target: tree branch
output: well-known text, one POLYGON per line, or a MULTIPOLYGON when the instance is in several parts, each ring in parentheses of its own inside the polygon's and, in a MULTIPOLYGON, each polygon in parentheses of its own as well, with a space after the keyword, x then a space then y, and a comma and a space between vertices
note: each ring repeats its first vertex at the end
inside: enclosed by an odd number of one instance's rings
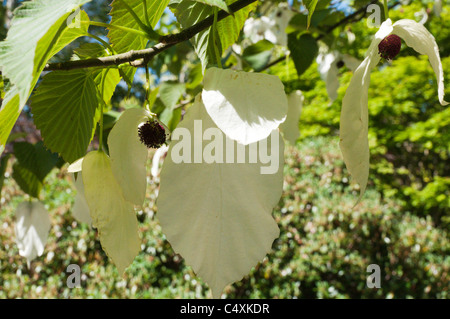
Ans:
MULTIPOLYGON (((58 63, 49 63, 45 66, 44 71, 67 70, 96 67, 105 67, 127 63, 135 67, 145 66, 153 57, 162 52, 177 44, 188 40, 197 34, 205 30, 214 24, 214 15, 212 15, 207 18, 192 26, 176 34, 161 36, 159 40, 161 42, 152 47, 141 50, 137 50, 111 56, 82 60, 70 61, 58 63)), ((258 0, 240 0, 228 6, 231 12, 236 12, 258 0)), ((217 19, 219 21, 231 15, 225 11, 221 10, 218 14, 217 19)))
MULTIPOLYGON (((378 0, 373 0, 365 6, 344 18, 336 23, 325 30, 325 32, 316 37, 316 41, 321 39, 327 34, 328 34, 338 27, 348 22, 360 20, 366 16, 367 10, 369 6, 378 2, 378 0), (355 18, 362 13, 362 16, 357 19, 355 18)), ((265 67, 257 71, 263 71, 283 61, 285 61, 286 57, 287 56, 282 56, 266 65, 265 67)), ((398 1, 390 6, 389 5, 389 9, 391 9, 399 5, 401 3, 398 1)))

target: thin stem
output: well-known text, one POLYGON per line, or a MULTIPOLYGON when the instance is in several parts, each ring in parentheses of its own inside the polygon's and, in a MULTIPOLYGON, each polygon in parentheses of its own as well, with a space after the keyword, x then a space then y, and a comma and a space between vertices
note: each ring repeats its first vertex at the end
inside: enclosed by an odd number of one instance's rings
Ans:
POLYGON ((148 14, 147 1, 148 0, 141 0, 143 1, 144 11, 144 16, 148 26, 152 26, 151 25, 148 14))
MULTIPOLYGON (((214 23, 214 16, 212 15, 207 18, 184 30, 178 33, 159 37, 160 43, 157 44, 150 48, 139 50, 133 50, 115 55, 111 56, 82 60, 69 61, 53 63, 49 63, 45 66, 44 71, 67 70, 86 68, 115 66, 125 63, 127 63, 134 67, 142 67, 146 65, 145 61, 149 61, 160 53, 180 43, 188 40, 197 34, 209 28, 214 23)), ((257 1, 258 0, 238 0, 229 6, 230 11, 236 12, 257 1)), ((217 21, 224 19, 230 15, 230 14, 221 9, 218 13, 217 21)), ((114 25, 104 24, 103 27, 114 28, 114 25)), ((141 36, 143 34, 137 30, 133 30, 134 33, 138 32, 141 36)))
POLYGON ((110 69, 111 68, 108 68, 102 79, 101 90, 101 99, 103 103, 101 103, 101 110, 99 124, 99 150, 102 151, 103 151, 103 128, 104 124, 103 121, 104 115, 103 117, 104 111, 104 107, 106 104, 103 97, 104 91, 104 86, 107 75, 110 69))
POLYGON ((101 43, 104 47, 110 50, 111 54, 115 54, 115 50, 111 47, 111 45, 99 37, 93 34, 88 33, 86 36, 90 37, 96 40, 101 43))
POLYGON ((219 50, 217 46, 216 40, 217 30, 217 22, 218 12, 218 8, 215 8, 214 11, 214 20, 212 28, 212 32, 213 32, 212 36, 214 49, 218 67, 221 68, 223 68, 221 60, 221 58, 219 50))
POLYGON ((389 15, 388 10, 387 0, 384 0, 384 8, 385 18, 386 20, 389 19, 389 15))
POLYGON ((94 21, 80 21, 80 23, 85 24, 93 25, 95 26, 104 27, 110 29, 115 29, 131 33, 147 38, 149 37, 147 33, 143 31, 130 28, 122 26, 100 22, 94 21))
MULTIPOLYGON (((145 97, 147 104, 147 108, 150 108, 150 103, 149 99, 150 93, 150 77, 149 72, 148 65, 145 66, 146 76, 146 85, 147 83, 146 92, 146 97, 145 97)), ((150 109, 147 110, 150 111, 150 109)))
MULTIPOLYGON (((119 0, 125 7, 129 13, 130 13, 137 24, 138 24, 142 31, 144 31, 147 35, 147 37, 153 40, 158 40, 160 36, 158 33, 153 30, 150 24, 146 25, 142 22, 138 16, 130 6, 123 0, 119 0)), ((144 0, 144 5, 146 8, 146 1, 144 0)), ((146 9, 144 13, 147 13, 146 9)), ((147 19, 148 21, 148 16, 147 19)))

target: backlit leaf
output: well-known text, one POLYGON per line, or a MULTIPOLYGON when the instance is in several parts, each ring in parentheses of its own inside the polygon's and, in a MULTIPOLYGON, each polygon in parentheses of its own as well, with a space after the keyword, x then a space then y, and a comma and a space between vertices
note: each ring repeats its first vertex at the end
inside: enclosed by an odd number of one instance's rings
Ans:
POLYGON ((99 104, 97 97, 97 89, 90 71, 81 70, 63 71, 57 71, 49 73, 44 77, 32 99, 32 111, 37 128, 40 129, 46 146, 52 151, 60 154, 66 161, 70 163, 85 155, 88 146, 93 136, 93 130, 95 130, 95 111, 99 104))
MULTIPOLYGON (((6 39, 0 43, 0 66, 4 78, 8 78, 11 84, 10 89, 6 92, 0 113, 0 153, 2 152, 9 134, 28 98, 48 60, 61 49, 77 38, 86 34, 88 25, 84 24, 74 27, 73 23, 68 18, 76 15, 75 9, 90 0, 36 0, 24 2, 19 8, 14 11, 14 17, 6 39)), ((79 11, 80 20, 88 19, 86 13, 79 11)))

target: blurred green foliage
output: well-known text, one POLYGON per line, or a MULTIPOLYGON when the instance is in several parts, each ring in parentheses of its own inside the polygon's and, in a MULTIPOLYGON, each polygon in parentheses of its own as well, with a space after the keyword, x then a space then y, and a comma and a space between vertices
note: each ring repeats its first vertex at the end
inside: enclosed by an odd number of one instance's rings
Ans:
MULTIPOLYGON (((295 147, 287 147, 286 155, 284 194, 274 214, 281 231, 280 237, 274 242, 273 251, 244 279, 226 288, 225 297, 233 298, 449 298, 450 246, 447 232, 435 227, 431 217, 420 217, 402 211, 401 202, 394 199, 383 199, 377 191, 369 189, 363 202, 352 210, 358 190, 349 184, 336 137, 308 137, 295 147), (371 264, 379 264, 382 276, 380 289, 371 289, 366 286, 367 268, 371 264)), ((74 188, 67 173, 54 170, 44 190, 48 195, 45 203, 51 213, 52 227, 44 255, 34 260, 28 270, 25 258, 20 257, 14 241, 13 226, 14 211, 18 204, 26 199, 11 178, 6 178, 8 192, 4 194, 1 214, 0 255, 0 298, 202 298, 210 296, 208 288, 172 249, 162 233, 157 217, 156 196, 159 183, 156 179, 149 183, 146 204, 138 214, 143 249, 122 278, 102 250, 95 230, 76 223, 71 214, 74 196, 74 188), (66 281, 69 275, 65 270, 70 263, 81 266, 81 288, 67 288, 66 281)))

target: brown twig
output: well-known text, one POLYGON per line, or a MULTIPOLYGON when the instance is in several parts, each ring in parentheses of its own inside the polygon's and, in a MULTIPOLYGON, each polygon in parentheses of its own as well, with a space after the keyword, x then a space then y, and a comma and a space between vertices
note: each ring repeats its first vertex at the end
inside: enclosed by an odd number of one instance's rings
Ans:
MULTIPOLYGON (((162 52, 177 44, 188 40, 213 25, 214 19, 213 15, 190 27, 176 34, 173 34, 160 37, 160 42, 153 47, 141 50, 133 50, 125 53, 104 57, 89 59, 63 62, 59 63, 49 63, 45 66, 44 71, 67 70, 96 67, 105 67, 127 63, 135 67, 144 66, 146 61, 150 61, 153 57, 162 52)), ((240 0, 228 6, 231 12, 236 12, 258 0, 240 0)), ((230 14, 222 10, 218 14, 218 21, 223 19, 230 15, 230 14)))

